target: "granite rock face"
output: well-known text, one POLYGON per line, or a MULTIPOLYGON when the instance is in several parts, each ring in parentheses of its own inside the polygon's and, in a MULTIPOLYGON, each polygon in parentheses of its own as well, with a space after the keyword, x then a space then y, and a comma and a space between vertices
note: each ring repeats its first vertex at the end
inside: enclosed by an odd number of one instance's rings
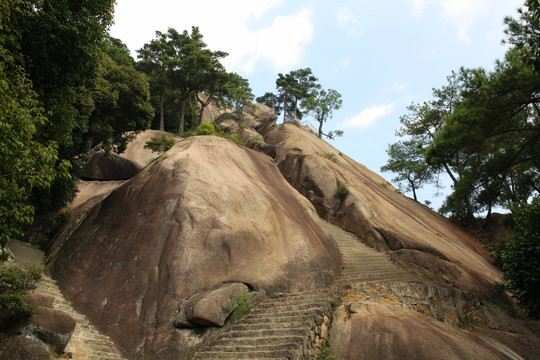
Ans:
POLYGON ((479 293, 485 293, 491 284, 501 280, 500 271, 493 266, 485 250, 476 240, 443 217, 425 206, 410 199, 399 193, 381 177, 338 151, 329 144, 303 128, 290 124, 273 126, 262 133, 266 144, 276 147, 275 161, 285 178, 301 193, 312 202, 321 216, 331 220, 342 228, 358 235, 362 241, 375 248, 389 252, 395 262, 407 268, 414 268, 433 278, 440 278, 463 289, 479 293), (339 196, 338 189, 343 190, 339 196))
POLYGON ((422 360, 499 359, 507 359, 504 355, 489 342, 471 333, 465 332, 449 324, 444 323, 418 313, 412 310, 385 304, 379 304, 371 303, 355 303, 341 306, 336 312, 332 328, 330 332, 332 341, 332 352, 339 359, 412 359, 422 360))
POLYGON ((228 140, 211 136, 199 136, 182 140, 150 166, 115 190, 105 199, 89 210, 86 217, 67 239, 56 239, 63 244, 49 260, 54 275, 67 298, 114 340, 126 356, 163 359, 183 357, 189 342, 185 333, 174 329, 174 316, 183 301, 198 292, 231 282, 243 283, 255 290, 264 289, 270 294, 279 291, 299 291, 323 287, 332 281, 340 265, 340 256, 336 245, 320 226, 318 215, 312 205, 288 184, 268 156, 239 146, 228 140))

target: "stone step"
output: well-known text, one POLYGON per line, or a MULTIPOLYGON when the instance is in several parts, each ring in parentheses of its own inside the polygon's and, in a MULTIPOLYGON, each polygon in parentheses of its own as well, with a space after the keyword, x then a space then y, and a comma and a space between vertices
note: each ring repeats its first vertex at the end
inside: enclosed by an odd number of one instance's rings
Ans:
POLYGON ((272 313, 278 312, 280 313, 292 311, 297 311, 310 310, 315 308, 319 309, 328 306, 328 301, 324 302, 319 301, 317 302, 294 303, 284 304, 274 304, 267 306, 263 306, 254 308, 250 313, 254 315, 257 314, 272 313))
POLYGON ((101 334, 88 320, 86 316, 75 311, 69 302, 65 300, 55 280, 46 275, 42 275, 42 278, 37 285, 36 290, 50 295, 54 297, 53 307, 68 314, 76 320, 76 325, 66 352, 71 353, 71 358, 75 360, 122 360, 124 359, 117 350, 113 343, 108 336, 101 334))
POLYGON ((309 321, 286 321, 282 322, 270 322, 242 323, 234 324, 230 326, 230 332, 253 331, 271 330, 294 329, 305 328, 309 323, 309 321))
POLYGON ((344 271, 341 275, 342 278, 345 278, 365 275, 366 276, 375 275, 373 274, 378 274, 385 275, 383 274, 404 273, 398 269, 390 267, 387 268, 378 269, 362 270, 348 270, 344 271))
POLYGON ((232 340, 243 337, 247 338, 274 337, 282 337, 301 336, 305 336, 307 332, 306 327, 299 327, 295 328, 290 327, 290 328, 261 329, 243 330, 233 330, 229 331, 218 339, 223 340, 232 340))
POLYGON ((298 344, 303 343, 306 338, 305 336, 292 335, 290 336, 279 336, 257 337, 250 337, 219 339, 214 343, 214 350, 219 351, 230 351, 224 349, 230 349, 235 348, 234 350, 244 349, 248 351, 257 350, 278 350, 281 348, 293 348, 298 344))
POLYGON ((274 351, 254 351, 249 353, 227 352, 214 351, 208 352, 203 353, 195 355, 194 360, 219 359, 227 359, 231 360, 242 359, 263 359, 267 360, 272 359, 283 359, 292 360, 297 358, 293 357, 290 352, 285 351, 287 350, 283 350, 278 353, 274 351))

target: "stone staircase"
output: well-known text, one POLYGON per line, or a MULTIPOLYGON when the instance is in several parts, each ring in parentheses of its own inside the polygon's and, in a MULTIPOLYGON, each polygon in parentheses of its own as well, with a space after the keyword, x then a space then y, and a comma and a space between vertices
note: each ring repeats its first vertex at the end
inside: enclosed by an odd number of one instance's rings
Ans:
POLYGON ((376 281, 391 281, 408 282, 420 280, 418 276, 393 264, 386 255, 368 247, 360 242, 356 236, 332 224, 322 221, 323 227, 330 233, 337 243, 343 258, 343 272, 336 282, 336 287, 313 291, 293 293, 282 293, 258 305, 247 318, 223 329, 212 342, 195 354, 194 359, 290 359, 316 359, 316 352, 313 346, 314 338, 318 335, 322 338, 326 337, 320 330, 326 316, 331 316, 333 300, 341 296, 341 289, 348 285, 376 281))
POLYGON ((343 265, 343 271, 339 279, 337 279, 336 284, 339 288, 349 285, 374 281, 385 281, 408 282, 420 281, 419 275, 399 267, 391 262, 387 255, 367 246, 359 241, 357 236, 327 222, 322 222, 323 227, 330 233, 337 243, 342 255, 343 265))
POLYGON ((313 353, 311 334, 323 324, 325 316, 330 315, 332 308, 332 289, 324 289, 313 291, 290 293, 282 293, 260 304, 244 319, 225 328, 223 332, 207 347, 195 355, 194 359, 281 359, 302 359, 309 358, 313 353))
POLYGON ((73 317, 77 323, 70 341, 66 349, 66 353, 71 353, 72 359, 77 360, 120 360, 124 359, 117 350, 111 340, 106 336, 100 333, 95 327, 91 325, 86 317, 74 310, 71 305, 63 296, 55 281, 48 276, 43 274, 41 279, 37 285, 36 290, 54 297, 53 307, 66 313, 73 317))

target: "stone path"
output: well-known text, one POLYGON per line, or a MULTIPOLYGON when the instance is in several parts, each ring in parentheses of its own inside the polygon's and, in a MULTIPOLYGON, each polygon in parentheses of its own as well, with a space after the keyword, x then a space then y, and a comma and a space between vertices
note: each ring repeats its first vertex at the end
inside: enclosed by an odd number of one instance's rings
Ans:
POLYGON ((359 241, 357 236, 338 227, 327 222, 323 222, 323 227, 330 233, 337 243, 342 255, 343 265, 343 272, 335 284, 339 287, 371 281, 392 281, 405 282, 420 281, 419 276, 392 263, 387 255, 367 246, 359 241))
POLYGON ((361 243, 356 236, 324 221, 323 226, 334 237, 342 254, 344 268, 334 287, 317 291, 281 294, 258 305, 247 318, 223 329, 216 339, 195 355, 194 359, 309 359, 316 359, 313 344, 313 335, 321 331, 321 326, 324 322, 324 317, 331 314, 333 298, 341 296, 341 289, 347 285, 375 281, 395 281, 406 282, 419 280, 418 276, 391 263, 387 256, 361 243))
MULTIPOLYGON (((70 303, 63 296, 55 281, 48 276, 43 274, 41 279, 37 285, 36 290, 54 297, 53 307, 66 313, 73 317, 77 323, 65 353, 71 353, 73 360, 122 360, 122 357, 115 347, 112 341, 106 336, 100 333, 95 327, 91 325, 87 318, 83 315, 74 310, 70 303)), ((34 265, 43 266, 44 255, 42 251, 31 247, 29 244, 15 240, 11 240, 9 246, 15 257, 15 263, 23 266, 34 265)))
POLYGON ((257 306, 246 318, 225 328, 223 332, 206 348, 195 355, 194 359, 306 359, 314 353, 310 337, 317 327, 322 326, 324 317, 332 312, 331 300, 332 296, 330 289, 314 291, 293 293, 281 293, 257 306))

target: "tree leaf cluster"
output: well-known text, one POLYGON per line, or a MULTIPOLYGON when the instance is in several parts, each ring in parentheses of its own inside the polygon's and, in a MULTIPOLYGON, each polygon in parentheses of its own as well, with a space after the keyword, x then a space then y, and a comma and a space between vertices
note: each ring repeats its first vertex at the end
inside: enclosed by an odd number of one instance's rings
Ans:
POLYGON ((303 118, 306 114, 311 116, 318 122, 318 136, 320 139, 323 135, 330 139, 343 135, 343 130, 337 130, 331 131, 326 134, 323 131, 323 125, 328 119, 332 118, 333 112, 340 109, 342 105, 341 94, 333 89, 323 90, 318 82, 318 78, 313 75, 311 68, 304 68, 291 71, 286 74, 279 73, 276 82, 277 94, 269 92, 255 99, 259 103, 265 105, 275 110, 277 117, 283 113, 283 122, 289 121, 296 121, 303 118))
POLYGON ((113 18, 114 0, 73 1, 53 0, 2 0, 0 4, 0 246, 5 259, 3 248, 8 240, 21 234, 23 227, 32 222, 35 210, 57 210, 73 199, 76 191, 75 181, 85 153, 99 143, 108 150, 121 151, 129 139, 122 134, 146 129, 154 111, 149 104, 148 82, 145 75, 136 71, 126 46, 117 39, 110 38, 107 33, 113 18))
POLYGON ((512 215, 514 224, 512 233, 504 242, 503 248, 501 252, 501 258, 503 262, 504 279, 508 282, 507 288, 514 296, 517 300, 519 305, 526 310, 528 316, 536 319, 540 318, 540 303, 538 300, 540 296, 540 221, 540 197, 536 197, 530 204, 525 204, 512 208, 512 215))
POLYGON ((509 209, 513 203, 525 203, 540 190, 539 168, 540 164, 540 75, 531 59, 531 51, 537 51, 540 38, 537 32, 529 31, 535 24, 525 24, 529 20, 538 18, 531 11, 521 10, 521 21, 506 19, 509 37, 514 46, 509 49, 503 59, 496 62, 495 68, 491 71, 480 68, 469 69, 461 68, 449 76, 447 85, 433 91, 433 100, 409 106, 407 114, 401 117, 402 127, 397 134, 405 139, 388 147, 389 161, 381 170, 397 172, 398 176, 394 180, 398 182, 405 181, 409 184, 405 189, 413 191, 423 184, 431 182, 441 174, 445 174, 452 180, 452 192, 447 198, 441 210, 463 223, 471 223, 478 212, 486 211, 489 215, 494 205, 509 209))
POLYGON ((176 126, 176 131, 182 135, 186 129, 195 129, 201 124, 205 108, 212 102, 219 106, 225 107, 229 106, 234 107, 238 110, 253 100, 253 96, 248 81, 235 73, 229 73, 221 63, 222 59, 229 55, 225 52, 209 50, 204 42, 198 27, 192 27, 191 32, 185 30, 181 33, 170 27, 166 33, 156 31, 156 37, 137 51, 139 60, 136 67, 147 74, 150 80, 150 87, 154 105, 158 110, 159 119, 158 124, 160 130, 165 130, 168 116, 176 126), (186 114, 195 100, 199 108, 197 119, 192 119, 187 123, 186 114))

